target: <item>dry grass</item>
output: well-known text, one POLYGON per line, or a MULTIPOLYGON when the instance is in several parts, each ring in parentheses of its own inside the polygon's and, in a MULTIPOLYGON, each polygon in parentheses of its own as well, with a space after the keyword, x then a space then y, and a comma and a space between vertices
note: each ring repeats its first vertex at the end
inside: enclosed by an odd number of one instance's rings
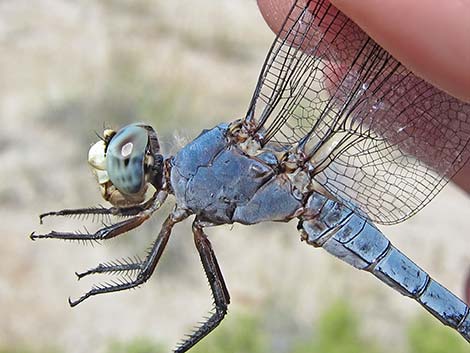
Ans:
MULTIPOLYGON (((0 182, 0 259, 0 346, 11 346, 20 342, 33 346, 59 346, 71 353, 102 352, 112 339, 148 336, 163 342, 176 342, 210 307, 209 291, 193 247, 188 223, 177 228, 159 269, 151 281, 138 291, 94 298, 72 310, 65 301, 69 295, 76 296, 88 289, 92 281, 75 282, 73 273, 102 261, 142 253, 156 232, 160 220, 154 220, 141 231, 96 248, 58 242, 30 242, 27 236, 32 230, 47 231, 50 227, 75 230, 81 223, 71 220, 54 220, 39 228, 37 214, 50 209, 91 205, 101 202, 85 161, 88 146, 104 125, 113 126, 136 120, 148 121, 156 127, 169 151, 174 146, 175 134, 191 139, 203 128, 244 115, 263 58, 272 37, 257 11, 255 1, 157 1, 89 1, 42 0, 31 2, 19 0, 0 2, 0 161, 3 171, 0 182)), ((345 297, 365 316, 360 327, 368 334, 399 345, 406 320, 419 308, 365 274, 358 273, 324 254, 299 243, 294 224, 282 226, 266 224, 257 226, 211 229, 210 233, 233 298, 233 308, 242 307, 249 311, 261 306, 269 306, 275 322, 292 322, 309 333, 322 307, 333 298, 345 297)), ((460 294, 469 257, 467 249, 470 201, 454 187, 448 187, 429 207, 405 224, 386 230, 400 247, 452 290, 460 294)))

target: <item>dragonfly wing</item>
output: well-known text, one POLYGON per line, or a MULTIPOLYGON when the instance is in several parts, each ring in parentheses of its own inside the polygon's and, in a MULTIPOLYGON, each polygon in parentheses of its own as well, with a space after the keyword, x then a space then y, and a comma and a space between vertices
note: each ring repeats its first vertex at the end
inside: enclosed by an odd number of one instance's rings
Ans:
POLYGON ((417 77, 383 49, 350 20, 327 1, 314 1, 298 0, 294 4, 271 48, 262 69, 244 124, 246 128, 264 144, 272 142, 297 148, 300 144, 311 162, 315 180, 336 197, 369 219, 382 224, 391 224, 403 221, 425 206, 470 157, 470 104, 462 102, 417 77))

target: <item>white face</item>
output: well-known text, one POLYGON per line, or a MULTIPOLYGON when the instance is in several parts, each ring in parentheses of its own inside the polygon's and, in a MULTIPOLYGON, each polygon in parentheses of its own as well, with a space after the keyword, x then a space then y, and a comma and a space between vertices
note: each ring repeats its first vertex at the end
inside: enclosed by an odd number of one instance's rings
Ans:
POLYGON ((104 135, 105 141, 101 140, 91 146, 88 156, 88 161, 97 180, 100 186, 102 196, 106 200, 117 206, 135 205, 144 201, 147 188, 145 169, 145 163, 147 158, 148 142, 148 134, 147 130, 138 125, 133 124, 122 127, 117 133, 111 130, 105 130, 104 135), (108 143, 104 142, 109 139, 108 143))

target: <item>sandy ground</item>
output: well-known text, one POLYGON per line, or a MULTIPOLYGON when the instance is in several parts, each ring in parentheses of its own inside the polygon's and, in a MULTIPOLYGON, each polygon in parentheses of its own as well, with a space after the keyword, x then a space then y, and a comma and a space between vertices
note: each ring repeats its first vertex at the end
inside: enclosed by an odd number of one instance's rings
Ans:
MULTIPOLYGON (((261 64, 272 37, 252 1, 193 2, 140 1, 85 1, 45 0, 31 1, 0 1, 0 162, 3 172, 0 176, 0 259, 0 346, 24 345, 38 347, 57 346, 71 353, 102 352, 112 338, 129 339, 136 336, 148 336, 172 346, 210 307, 209 291, 193 245, 189 221, 177 227, 157 273, 139 290, 93 298, 74 309, 68 307, 67 296, 77 297, 101 279, 96 277, 77 282, 73 273, 93 266, 102 261, 143 253, 155 235, 166 209, 141 230, 96 247, 50 241, 32 242, 27 237, 32 230, 44 232, 50 229, 78 230, 83 223, 68 219, 49 220, 39 227, 37 215, 47 210, 92 205, 102 202, 85 161, 88 146, 105 124, 113 126, 136 120, 150 121, 158 129, 162 140, 169 150, 197 135, 202 128, 243 116, 261 64)), ((418 305, 392 291, 369 275, 348 267, 323 252, 301 244, 294 225, 263 224, 251 227, 240 226, 215 228, 208 231, 232 295, 231 311, 267 309, 272 317, 269 329, 287 341, 299 333, 311 332, 321 311, 335 298, 345 298, 362 315, 361 328, 365 335, 375 336, 386 344, 401 345, 408 320, 423 311, 418 305)), ((470 198, 450 184, 420 213, 405 223, 383 229, 396 245, 451 290, 460 295, 470 260, 468 244, 470 198)))

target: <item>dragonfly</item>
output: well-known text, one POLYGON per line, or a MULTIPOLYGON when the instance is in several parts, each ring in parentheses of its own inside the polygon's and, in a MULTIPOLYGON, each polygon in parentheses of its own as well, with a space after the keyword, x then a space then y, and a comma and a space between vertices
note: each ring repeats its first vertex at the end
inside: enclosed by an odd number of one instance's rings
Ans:
POLYGON ((77 274, 78 278, 106 273, 119 279, 96 286, 76 300, 68 300, 73 307, 93 296, 130 289, 142 285, 154 273, 175 225, 191 216, 193 238, 214 299, 214 307, 210 315, 188 336, 177 345, 175 353, 186 352, 217 327, 227 314, 230 296, 213 248, 204 230, 208 227, 237 223, 248 225, 270 221, 283 222, 296 221, 300 237, 307 245, 320 248, 358 269, 366 271, 403 295, 413 299, 444 324, 453 328, 470 342, 470 309, 464 302, 434 279, 392 244, 376 225, 395 224, 406 220, 425 206, 464 165, 470 156, 470 104, 460 101, 419 78, 375 42, 349 19, 327 1, 296 0, 293 4, 266 57, 245 117, 205 130, 173 156, 166 156, 161 152, 157 133, 152 126, 142 123, 131 124, 116 130, 107 129, 89 151, 88 160, 103 196, 112 206, 61 210, 42 214, 39 220, 52 216, 87 215, 116 216, 117 220, 94 232, 67 232, 31 233, 32 240, 49 238, 85 241, 100 241, 116 237, 138 227, 151 217, 172 196, 174 207, 164 222, 145 259, 121 260, 105 263, 77 274))

